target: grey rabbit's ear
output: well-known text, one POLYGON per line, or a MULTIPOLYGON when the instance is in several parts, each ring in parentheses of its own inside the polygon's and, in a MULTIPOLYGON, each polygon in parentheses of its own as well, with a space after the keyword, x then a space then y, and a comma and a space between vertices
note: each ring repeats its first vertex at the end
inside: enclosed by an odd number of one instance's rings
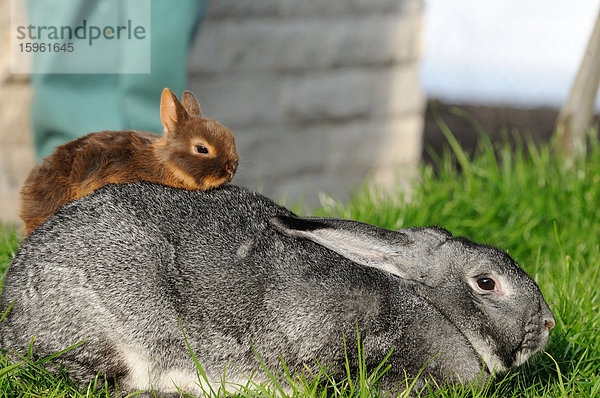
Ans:
POLYGON ((303 218, 287 216, 278 216, 270 219, 270 223, 279 232, 290 237, 303 238, 310 240, 335 252, 352 261, 365 266, 372 267, 408 280, 413 280, 425 283, 427 276, 421 261, 420 251, 417 244, 404 233, 385 229, 355 221, 329 218, 303 218))
POLYGON ((183 92, 182 98, 182 102, 183 106, 191 116, 202 117, 200 106, 196 98, 190 91, 187 90, 183 92))

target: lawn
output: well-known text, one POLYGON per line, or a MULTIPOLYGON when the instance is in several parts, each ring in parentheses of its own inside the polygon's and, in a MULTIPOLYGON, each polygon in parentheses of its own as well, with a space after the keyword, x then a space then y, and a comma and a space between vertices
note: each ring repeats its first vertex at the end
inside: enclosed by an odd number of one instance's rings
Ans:
MULTIPOLYGON (((570 162, 554 154, 551 145, 536 146, 526 142, 519 143, 515 149, 505 143, 496 148, 484 137, 474 156, 467 156, 452 138, 448 136, 452 149, 439 159, 438 168, 424 167, 410 197, 364 188, 346 203, 329 202, 314 214, 355 219, 393 229, 421 225, 439 225, 460 236, 499 247, 509 252, 538 283, 555 315, 557 323, 545 352, 520 368, 497 380, 496 384, 485 391, 472 391, 467 388, 448 388, 436 393, 424 392, 421 396, 558 397, 586 397, 600 395, 600 142, 592 137, 587 155, 570 162)), ((18 396, 14 389, 33 392, 23 396, 80 396, 65 377, 51 378, 34 364, 8 373, 7 363, 0 358, 0 396, 18 396)), ((309 390, 297 396, 378 396, 377 388, 369 389, 367 385, 368 377, 364 376, 357 382, 344 380, 298 387, 309 390)), ((5 270, 19 242, 10 228, 0 228, 0 271, 5 270)), ((253 386, 253 390, 243 394, 249 396, 265 394, 265 386, 253 386)))

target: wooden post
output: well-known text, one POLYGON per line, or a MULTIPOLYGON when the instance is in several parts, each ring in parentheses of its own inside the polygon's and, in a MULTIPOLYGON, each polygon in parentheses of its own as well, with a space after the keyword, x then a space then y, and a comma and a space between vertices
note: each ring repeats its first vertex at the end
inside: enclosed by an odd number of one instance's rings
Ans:
POLYGON ((558 150, 570 156, 583 147, 585 135, 590 126, 593 115, 595 98, 600 82, 600 9, 584 55, 567 101, 558 115, 556 127, 558 150))

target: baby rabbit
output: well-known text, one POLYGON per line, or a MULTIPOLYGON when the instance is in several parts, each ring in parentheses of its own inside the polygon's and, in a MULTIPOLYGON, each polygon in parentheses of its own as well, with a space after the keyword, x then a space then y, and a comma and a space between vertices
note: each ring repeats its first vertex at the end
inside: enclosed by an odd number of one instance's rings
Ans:
POLYGON ((202 117, 198 102, 191 92, 185 91, 182 97, 183 106, 170 89, 165 88, 162 93, 160 109, 161 121, 164 127, 163 137, 146 132, 129 131, 105 131, 92 133, 60 146, 30 172, 21 190, 21 206, 20 215, 25 224, 24 235, 28 235, 67 202, 80 198, 107 184, 114 183, 128 183, 142 180, 189 190, 207 190, 231 181, 238 165, 238 157, 234 138, 230 130, 213 120, 202 117))
POLYGON ((456 237, 441 228, 410 228, 392 231, 353 221, 327 218, 299 218, 263 196, 229 184, 211 191, 188 191, 143 182, 123 185, 109 185, 64 207, 24 240, 6 275, 0 303, 0 314, 15 302, 0 326, 0 346, 26 354, 34 335, 33 353, 40 356, 50 355, 82 341, 87 342, 56 358, 64 364, 73 380, 84 385, 99 372, 117 382, 122 395, 139 390, 177 396, 177 387, 196 395, 201 394, 197 371, 181 330, 217 392, 224 370, 226 386, 231 392, 251 378, 257 382, 269 381, 254 352, 272 372, 283 372, 282 358, 290 372, 319 369, 316 361, 338 377, 346 376, 344 340, 351 373, 358 370, 356 331, 364 344, 363 356, 369 373, 393 350, 386 363, 391 366, 380 381, 384 389, 400 386, 406 377, 416 377, 424 366, 417 386, 422 388, 424 379, 432 378, 438 382, 485 383, 492 374, 517 366, 544 347, 555 320, 537 285, 504 251, 456 237))

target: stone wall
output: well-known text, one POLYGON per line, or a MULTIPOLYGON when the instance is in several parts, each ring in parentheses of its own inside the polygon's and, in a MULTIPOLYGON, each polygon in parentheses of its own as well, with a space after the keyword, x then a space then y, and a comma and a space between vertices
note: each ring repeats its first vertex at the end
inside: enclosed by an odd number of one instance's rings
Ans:
POLYGON ((31 98, 31 89, 25 77, 10 75, 9 50, 10 0, 0 0, 0 153, 0 222, 18 222, 17 214, 18 192, 23 181, 34 163, 34 155, 30 130, 29 111, 29 106, 31 98))
MULTIPOLYGON (((197 95, 205 115, 220 121, 232 129, 236 136, 241 162, 235 182, 260 190, 275 199, 294 203, 300 199, 310 206, 319 204, 319 191, 344 200, 349 191, 367 179, 396 186, 413 173, 420 156, 424 101, 419 82, 418 65, 421 49, 422 0, 212 0, 190 57, 190 89, 197 95)), ((9 0, 0 0, 0 166, 0 222, 17 222, 18 189, 34 162, 30 133, 29 114, 30 88, 26 80, 9 75, 8 58, 9 0)))
POLYGON ((407 175, 412 175, 421 153, 424 100, 419 81, 418 66, 421 50, 422 0, 256 0, 250 1, 220 0, 211 2, 190 59, 190 89, 197 95, 205 115, 218 120, 232 129, 236 137, 241 160, 236 182, 259 189, 275 199, 294 203, 300 199, 311 206, 318 204, 320 191, 341 199, 366 179, 389 185, 403 184, 407 175))

